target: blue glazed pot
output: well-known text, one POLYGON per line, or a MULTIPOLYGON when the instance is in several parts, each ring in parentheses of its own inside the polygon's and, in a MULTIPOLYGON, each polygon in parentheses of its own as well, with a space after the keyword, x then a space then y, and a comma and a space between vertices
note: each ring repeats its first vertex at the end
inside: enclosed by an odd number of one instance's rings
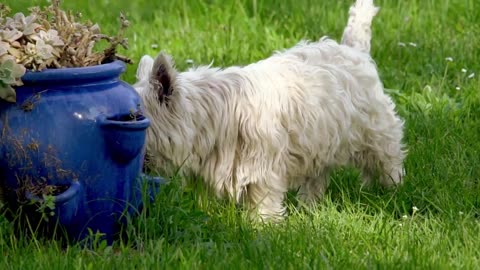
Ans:
POLYGON ((77 68, 53 69, 36 72, 27 72, 22 78, 24 85, 16 89, 18 101, 14 104, 0 101, 0 172, 6 203, 13 212, 23 209, 21 215, 37 222, 48 216, 47 229, 59 223, 70 239, 79 240, 87 237, 90 231, 104 233, 107 240, 111 242, 125 220, 125 214, 132 214, 140 208, 142 203, 142 191, 146 183, 151 188, 149 192, 152 197, 161 183, 160 179, 142 177, 141 172, 143 164, 146 130, 151 122, 141 114, 143 106, 138 95, 132 87, 118 78, 125 70, 125 64, 119 60, 110 63, 96 66, 77 68), (56 207, 41 216, 39 211, 49 201, 54 201, 56 207))

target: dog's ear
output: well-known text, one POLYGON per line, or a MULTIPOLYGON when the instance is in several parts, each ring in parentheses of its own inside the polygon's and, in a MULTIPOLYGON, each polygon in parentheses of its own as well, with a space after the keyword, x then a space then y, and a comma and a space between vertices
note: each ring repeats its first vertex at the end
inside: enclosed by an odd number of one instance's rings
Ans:
POLYGON ((154 63, 154 59, 148 55, 143 55, 138 65, 136 73, 136 79, 139 81, 143 81, 148 79, 150 75, 154 63))
POLYGON ((151 77, 151 82, 153 90, 157 92, 159 101, 162 102, 171 95, 174 90, 177 74, 177 72, 174 67, 174 64, 170 56, 162 52, 156 57, 153 65, 151 77))

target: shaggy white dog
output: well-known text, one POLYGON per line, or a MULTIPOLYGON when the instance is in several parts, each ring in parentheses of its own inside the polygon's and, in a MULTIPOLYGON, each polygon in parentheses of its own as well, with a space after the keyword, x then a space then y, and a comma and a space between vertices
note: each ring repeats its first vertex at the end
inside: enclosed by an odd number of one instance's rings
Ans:
POLYGON ((212 185, 219 196, 227 195, 239 202, 246 202, 263 218, 280 218, 285 215, 284 197, 289 188, 299 189, 299 198, 307 203, 312 203, 323 194, 327 186, 329 170, 338 166, 353 165, 362 170, 364 182, 368 183, 379 172, 379 182, 385 186, 397 185, 402 181, 404 152, 402 144, 403 122, 396 114, 391 99, 385 94, 374 62, 370 56, 371 23, 378 10, 371 0, 358 0, 350 9, 348 24, 344 31, 341 44, 324 37, 318 42, 302 42, 290 49, 277 53, 266 59, 244 67, 214 68, 209 66, 196 68, 183 72, 176 72, 169 56, 160 53, 155 60, 148 56, 142 57, 137 72, 138 81, 134 86, 142 97, 146 110, 146 114, 152 121, 147 134, 147 150, 151 164, 163 168, 171 165, 186 168, 212 185))

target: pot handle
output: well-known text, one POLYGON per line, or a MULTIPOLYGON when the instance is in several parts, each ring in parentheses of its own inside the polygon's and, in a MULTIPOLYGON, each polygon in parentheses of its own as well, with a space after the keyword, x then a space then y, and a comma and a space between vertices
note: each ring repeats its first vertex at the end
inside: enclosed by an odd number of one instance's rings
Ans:
POLYGON ((101 127, 106 129, 121 130, 143 130, 147 129, 150 125, 150 120, 143 115, 123 114, 118 114, 111 116, 102 116, 98 118, 101 127))
POLYGON ((137 115, 132 120, 131 115, 115 115, 111 117, 106 117, 104 116, 98 119, 98 121, 101 127, 107 150, 113 160, 121 164, 125 164, 131 161, 140 155, 145 144, 146 134, 146 130, 150 124, 150 120, 142 115, 137 115))
POLYGON ((141 178, 143 182, 144 183, 148 185, 150 198, 154 198, 159 191, 161 187, 168 183, 167 182, 163 177, 159 176, 154 176, 148 175, 144 173, 141 173, 141 178))
MULTIPOLYGON (((57 203, 63 203, 71 200, 76 197, 79 193, 81 189, 81 185, 79 181, 75 181, 73 182, 72 182, 68 189, 63 192, 59 194, 54 196, 54 202, 57 203)), ((44 201, 42 200, 44 199, 26 190, 25 195, 27 199, 33 201, 40 202, 44 201)))

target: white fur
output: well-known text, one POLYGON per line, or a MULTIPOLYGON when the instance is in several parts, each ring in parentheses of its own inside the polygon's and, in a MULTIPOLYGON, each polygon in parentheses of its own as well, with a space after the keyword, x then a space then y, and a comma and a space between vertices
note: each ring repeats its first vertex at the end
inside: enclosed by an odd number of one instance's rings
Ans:
POLYGON ((285 213, 283 200, 288 189, 299 188, 299 198, 310 204, 323 195, 328 183, 328 172, 337 166, 354 165, 362 170, 364 182, 368 183, 377 170, 381 173, 379 180, 383 186, 400 184, 403 174, 403 160, 406 153, 402 150, 403 122, 395 113, 393 102, 384 92, 375 64, 368 53, 370 49, 370 26, 377 9, 371 0, 357 0, 356 5, 351 8, 349 21, 343 36, 344 45, 327 38, 312 43, 303 41, 291 49, 276 53, 267 59, 242 67, 231 67, 224 69, 208 67, 200 67, 177 74, 169 57, 161 53, 155 61, 149 56, 144 56, 140 62, 137 74, 138 82, 134 85, 142 97, 146 108, 146 114, 153 121, 147 135, 147 151, 153 164, 164 169, 171 165, 187 168, 213 186, 219 196, 227 195, 239 202, 246 202, 264 218, 282 217, 285 213), (159 85, 159 74, 167 74, 171 80, 171 94, 160 100, 159 95, 164 95, 167 86, 159 85))

